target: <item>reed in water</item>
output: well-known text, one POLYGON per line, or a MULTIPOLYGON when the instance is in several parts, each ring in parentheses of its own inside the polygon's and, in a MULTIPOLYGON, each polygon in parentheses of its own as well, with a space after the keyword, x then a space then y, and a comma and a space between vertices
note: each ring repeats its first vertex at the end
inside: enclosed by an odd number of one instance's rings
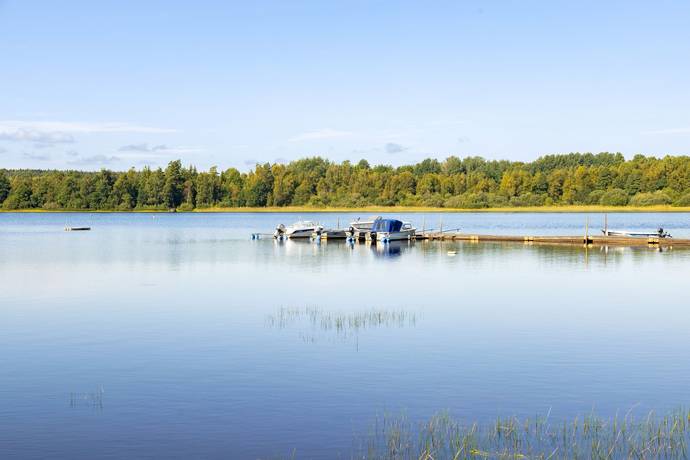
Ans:
POLYGON ((404 417, 384 417, 378 420, 371 434, 362 441, 357 458, 397 460, 466 459, 488 458, 495 459, 642 459, 688 459, 688 442, 690 438, 690 412, 678 410, 661 417, 651 413, 637 419, 629 413, 624 416, 605 419, 592 414, 567 421, 551 421, 549 416, 523 419, 515 417, 496 420, 492 423, 482 424, 477 423, 465 424, 446 413, 437 414, 424 423, 414 424, 404 417))

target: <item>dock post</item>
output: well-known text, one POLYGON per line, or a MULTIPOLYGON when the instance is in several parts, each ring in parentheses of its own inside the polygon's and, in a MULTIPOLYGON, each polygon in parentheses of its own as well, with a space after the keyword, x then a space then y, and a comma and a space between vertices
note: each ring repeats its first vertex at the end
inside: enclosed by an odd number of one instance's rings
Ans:
POLYGON ((605 236, 608 237, 608 224, 607 213, 605 213, 604 231, 605 236))

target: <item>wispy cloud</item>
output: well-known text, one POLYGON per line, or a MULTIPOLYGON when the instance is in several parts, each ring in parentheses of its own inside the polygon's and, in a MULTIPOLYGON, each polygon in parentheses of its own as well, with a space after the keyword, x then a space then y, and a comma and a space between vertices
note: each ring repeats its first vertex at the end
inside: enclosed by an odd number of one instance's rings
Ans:
POLYGON ((39 161, 48 161, 52 158, 48 155, 25 152, 21 155, 26 159, 28 160, 39 161))
POLYGON ((84 157, 69 161, 68 164, 75 165, 81 165, 85 166, 96 165, 105 165, 120 162, 121 160, 118 156, 95 155, 94 156, 84 157))
POLYGON ((302 133, 293 137, 287 140, 290 142, 298 142, 316 140, 330 139, 346 137, 350 136, 354 133, 347 131, 336 130, 328 128, 302 133))
POLYGON ((465 136, 460 136, 457 141, 459 142, 457 143, 469 143, 471 141, 469 137, 465 136))
POLYGON ((165 145, 159 145, 151 147, 146 143, 140 143, 138 144, 131 144, 120 147, 117 151, 124 152, 152 152, 160 150, 167 148, 165 145))
POLYGON ((394 154, 402 152, 408 149, 408 148, 396 143, 395 143, 390 142, 385 144, 384 149, 386 153, 390 154, 394 154))
POLYGON ((171 147, 163 144, 151 146, 146 143, 139 143, 137 144, 129 144, 118 148, 118 152, 150 153, 171 155, 197 153, 203 151, 202 148, 189 146, 173 146, 171 147))
POLYGON ((690 127, 685 128, 675 128, 655 130, 643 131, 642 134, 649 135, 675 134, 690 134, 690 127))
POLYGON ((7 149, 3 148, 0 148, 0 154, 3 154, 7 152, 7 149))
POLYGON ((42 131, 26 128, 13 128, 1 125, 0 126, 0 140, 15 142, 34 142, 39 148, 60 143, 73 143, 74 139, 72 135, 62 132, 52 132, 42 131))
POLYGON ((170 133, 176 131, 165 128, 159 128, 114 122, 100 123, 70 122, 50 121, 2 120, 0 124, 0 141, 23 142, 32 142, 35 148, 45 148, 52 147, 58 144, 69 144, 75 142, 74 134, 117 133, 170 133))
POLYGON ((120 122, 73 122, 51 121, 0 120, 0 132, 13 132, 18 130, 22 130, 52 133, 81 133, 85 134, 104 133, 144 133, 161 134, 178 132, 174 129, 146 126, 120 122))
POLYGON ((79 153, 75 150, 69 150, 64 153, 68 156, 74 157, 79 156, 79 153))

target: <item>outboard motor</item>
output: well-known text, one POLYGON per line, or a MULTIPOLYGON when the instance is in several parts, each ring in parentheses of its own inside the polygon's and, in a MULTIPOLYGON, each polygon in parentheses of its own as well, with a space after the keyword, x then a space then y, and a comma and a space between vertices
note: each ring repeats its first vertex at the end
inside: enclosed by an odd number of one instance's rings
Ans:
POLYGON ((279 224, 276 228, 274 234, 274 238, 279 239, 281 239, 283 236, 285 232, 285 228, 284 224, 279 224))

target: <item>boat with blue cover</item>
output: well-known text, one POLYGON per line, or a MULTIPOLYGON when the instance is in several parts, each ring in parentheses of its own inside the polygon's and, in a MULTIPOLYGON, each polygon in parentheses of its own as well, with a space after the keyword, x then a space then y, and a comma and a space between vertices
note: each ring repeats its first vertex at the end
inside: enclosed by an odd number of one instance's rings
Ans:
POLYGON ((409 222, 405 222, 395 219, 377 219, 374 223, 371 229, 367 234, 367 240, 374 241, 384 242, 404 240, 409 240, 415 238, 416 230, 409 222))

